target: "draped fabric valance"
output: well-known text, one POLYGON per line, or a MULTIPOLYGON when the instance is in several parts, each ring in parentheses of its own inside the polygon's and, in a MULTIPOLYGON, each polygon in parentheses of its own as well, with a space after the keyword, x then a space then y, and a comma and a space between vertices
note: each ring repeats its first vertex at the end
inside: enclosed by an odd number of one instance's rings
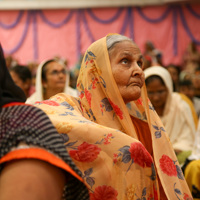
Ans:
POLYGON ((0 10, 4 10, 6 9, 13 10, 20 9, 18 10, 25 9, 64 9, 62 8, 69 9, 87 8, 108 7, 112 7, 133 6, 139 6, 158 5, 162 5, 168 3, 185 3, 198 2, 198 0, 0 0, 0 10))
POLYGON ((69 9, 47 10, 31 10, 25 11, 21 10, 5 11, 0 11, 0 41, 6 54, 11 54, 21 62, 24 63, 35 60, 39 62, 57 55, 67 59, 69 63, 70 67, 75 65, 79 58, 80 54, 84 52, 91 43, 109 33, 120 33, 132 38, 144 52, 144 44, 147 40, 151 40, 154 44, 156 48, 160 49, 163 53, 163 58, 164 64, 174 63, 175 64, 181 64, 183 53, 190 41, 194 41, 200 48, 200 5, 186 4, 188 5, 170 5, 160 6, 138 7, 105 8, 85 9, 69 9))

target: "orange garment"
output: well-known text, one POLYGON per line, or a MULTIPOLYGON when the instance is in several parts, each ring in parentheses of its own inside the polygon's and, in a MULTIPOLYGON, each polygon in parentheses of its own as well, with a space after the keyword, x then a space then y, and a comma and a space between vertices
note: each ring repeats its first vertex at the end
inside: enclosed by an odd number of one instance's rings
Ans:
POLYGON ((131 117, 133 123, 135 127, 138 138, 139 141, 144 145, 147 150, 151 155, 153 157, 152 141, 150 131, 147 123, 141 120, 134 117, 131 117))
POLYGON ((26 159, 34 159, 41 160, 60 168, 68 172, 75 177, 81 181, 83 181, 81 177, 76 173, 62 160, 54 155, 43 149, 37 148, 30 148, 26 149, 18 149, 10 152, 0 159, 0 164, 15 160, 26 159))
MULTIPOLYGON (((135 127, 138 138, 140 142, 144 145, 147 150, 151 155, 153 158, 153 154, 152 143, 151 134, 147 123, 141 120, 134 117, 131 117, 133 123, 135 127)), ((163 200, 167 199, 167 198, 164 191, 161 183, 159 178, 158 176, 158 181, 160 193, 160 198, 163 200)))

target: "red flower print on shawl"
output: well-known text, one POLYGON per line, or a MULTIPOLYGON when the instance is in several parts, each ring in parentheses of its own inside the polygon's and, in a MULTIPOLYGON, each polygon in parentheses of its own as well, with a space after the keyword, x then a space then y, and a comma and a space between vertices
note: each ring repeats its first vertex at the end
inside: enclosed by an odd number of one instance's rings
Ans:
POLYGON ((154 184, 153 186, 153 193, 155 194, 150 194, 148 198, 146 199, 149 200, 158 200, 158 196, 157 189, 156 191, 154 184))
POLYGON ((86 88, 85 91, 85 96, 88 102, 90 107, 91 107, 91 94, 86 88))
POLYGON ((166 155, 163 155, 159 161, 160 163, 160 167, 163 172, 169 176, 177 176, 177 171, 176 166, 171 158, 166 155))
POLYGON ((46 100, 42 101, 38 101, 34 103, 38 104, 42 103, 40 104, 46 104, 52 106, 59 106, 60 104, 54 101, 50 100, 46 100))
POLYGON ((91 193, 90 196, 90 200, 117 200, 118 193, 115 189, 110 186, 102 185, 104 186, 99 186, 96 188, 95 189, 94 193, 91 193))
POLYGON ((141 143, 137 142, 133 143, 132 143, 129 150, 131 154, 131 159, 132 157, 133 161, 139 165, 144 168, 144 167, 148 166, 146 167, 151 167, 152 163, 153 163, 152 159, 150 155, 143 145, 141 143))
POLYGON ((192 200, 194 198, 191 198, 188 194, 184 193, 184 198, 183 196, 184 200, 192 200))
POLYGON ((143 105, 142 99, 140 97, 138 100, 137 98, 136 104, 143 105))
POLYGON ((84 94, 82 91, 79 96, 81 99, 83 98, 84 94))
POLYGON ((123 119, 123 113, 120 108, 109 99, 109 101, 114 111, 120 118, 121 119, 123 119))
POLYGON ((105 146, 106 144, 110 144, 110 142, 113 137, 112 133, 110 133, 104 138, 104 142, 105 146))
POLYGON ((96 77, 93 81, 92 79, 92 89, 95 89, 96 87, 96 83, 97 85, 98 79, 96 77))
POLYGON ((84 144, 83 142, 80 146, 79 145, 77 150, 73 150, 69 151, 70 156, 76 160, 82 162, 91 162, 95 160, 98 156, 98 155, 101 150, 98 146, 84 142, 84 144))

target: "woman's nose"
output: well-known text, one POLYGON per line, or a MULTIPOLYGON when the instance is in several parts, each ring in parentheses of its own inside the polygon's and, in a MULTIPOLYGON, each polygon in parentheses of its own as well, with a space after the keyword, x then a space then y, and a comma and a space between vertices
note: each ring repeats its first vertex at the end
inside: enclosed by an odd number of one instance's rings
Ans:
POLYGON ((133 70, 132 75, 133 76, 142 76, 144 72, 143 71, 141 67, 136 63, 135 63, 132 69, 133 70))

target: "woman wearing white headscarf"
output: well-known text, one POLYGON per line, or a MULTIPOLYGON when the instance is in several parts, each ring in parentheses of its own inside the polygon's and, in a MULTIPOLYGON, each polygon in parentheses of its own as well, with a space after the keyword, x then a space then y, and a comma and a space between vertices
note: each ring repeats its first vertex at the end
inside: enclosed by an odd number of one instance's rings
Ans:
POLYGON ((164 68, 159 66, 155 66, 144 70, 145 76, 145 80, 147 88, 148 95, 150 100, 154 107, 154 108, 160 117, 169 136, 174 149, 177 154, 181 152, 187 151, 191 151, 193 146, 195 134, 195 126, 193 118, 190 107, 182 97, 177 93, 173 92, 172 80, 170 75, 168 71, 164 68))
POLYGON ((52 96, 57 94, 58 93, 65 93, 75 97, 79 96, 78 95, 77 90, 74 89, 69 86, 69 72, 68 74, 63 63, 56 59, 50 59, 52 60, 47 60, 41 63, 38 67, 36 77, 36 84, 35 93, 31 94, 33 95, 27 99, 26 103, 30 104, 34 104, 36 101, 40 101, 48 99, 52 96))

